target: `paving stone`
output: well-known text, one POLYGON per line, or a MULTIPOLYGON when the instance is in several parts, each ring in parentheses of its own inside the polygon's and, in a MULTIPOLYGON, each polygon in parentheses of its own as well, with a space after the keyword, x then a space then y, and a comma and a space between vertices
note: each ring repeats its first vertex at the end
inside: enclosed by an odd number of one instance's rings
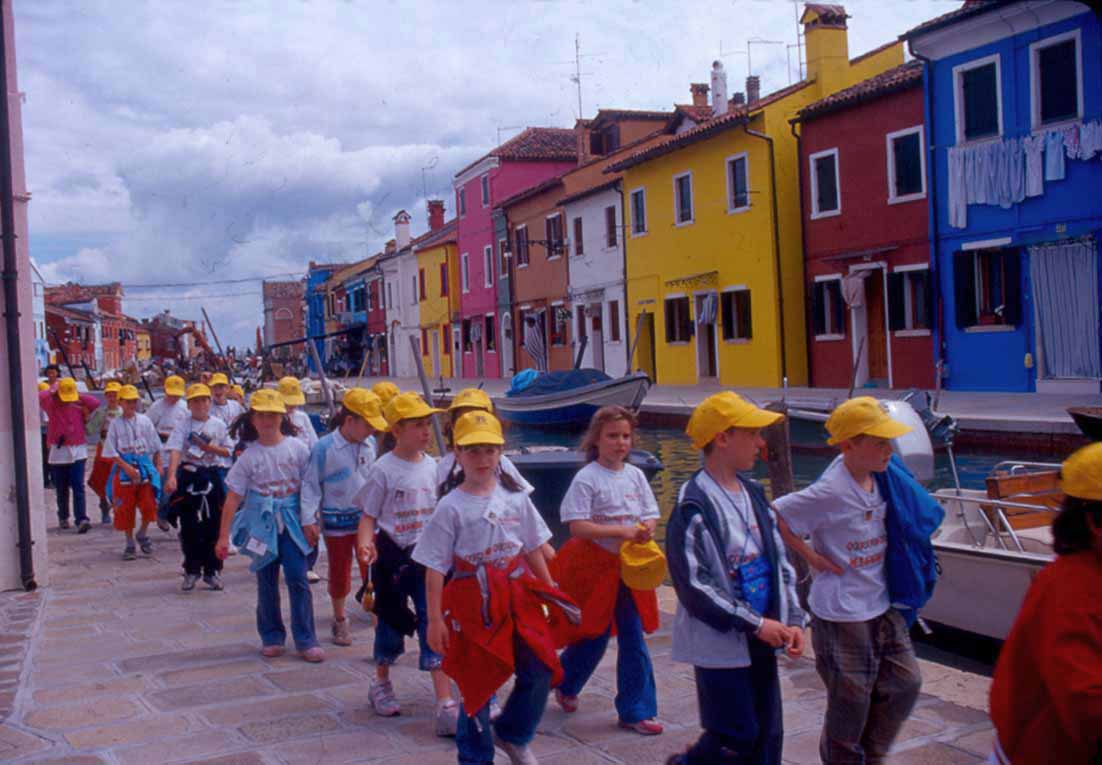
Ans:
POLYGON ((201 735, 193 735, 185 738, 163 739, 154 743, 118 750, 115 755, 121 765, 150 765, 154 763, 162 764, 187 762, 243 748, 245 742, 229 732, 217 731, 205 732, 201 735))
POLYGON ((12 760, 20 757, 24 757, 43 750, 49 748, 50 742, 45 739, 5 726, 0 725, 0 759, 7 760, 12 760))
POLYGON ((254 674, 259 675, 271 669, 270 665, 258 658, 225 663, 164 672, 157 675, 157 680, 167 686, 176 686, 196 684, 231 677, 254 674))
POLYGON ((44 759, 35 758, 32 765, 104 765, 104 761, 100 758, 92 755, 75 755, 56 758, 44 759))
POLYGON ((45 730, 64 730, 109 722, 136 717, 144 710, 132 700, 108 697, 103 699, 41 709, 37 709, 26 716, 24 722, 27 727, 45 730))
POLYGON ((664 765, 670 754, 685 751, 700 735, 699 729, 681 729, 679 730, 667 730, 663 735, 656 737, 644 737, 631 732, 623 731, 613 740, 605 743, 601 748, 617 760, 634 765, 664 765))
POLYGON ((233 660, 258 656, 259 650, 256 645, 238 642, 211 646, 204 648, 170 652, 125 659, 118 662, 119 668, 125 673, 148 672, 156 672, 175 669, 183 669, 195 664, 207 664, 222 660, 233 660))
POLYGON ((280 672, 272 672, 265 675, 268 680, 280 688, 287 691, 300 691, 331 687, 363 682, 363 677, 336 666, 326 666, 308 665, 299 669, 280 672))
POLYGON ((923 746, 893 753, 891 759, 893 765, 981 765, 984 760, 962 750, 940 743, 931 743, 923 746))
POLYGON ((35 708, 82 701, 90 697, 105 695, 119 695, 138 694, 147 687, 147 681, 144 675, 136 675, 125 677, 117 677, 95 682, 36 691, 33 696, 35 708))
POLYGON ((969 752, 981 757, 985 758, 991 753, 995 736, 993 728, 988 727, 982 730, 970 733, 950 742, 953 747, 969 752))
POLYGON ((273 693, 272 687, 257 678, 246 678, 230 682, 203 684, 170 689, 149 693, 146 697, 152 705, 161 710, 176 710, 218 704, 236 700, 268 695, 273 693))
MULTIPOLYGON (((288 765, 343 765, 381 757, 399 752, 398 746, 387 735, 376 733, 365 735, 362 731, 314 737, 301 741, 284 742, 277 750, 280 759, 288 765)), ((452 744, 451 763, 455 761, 454 744, 452 744)), ((421 753, 418 753, 417 763, 422 762, 421 753)))
POLYGON ((915 716, 937 723, 953 725, 971 725, 987 721, 989 716, 983 711, 953 703, 940 700, 935 700, 930 703, 919 706, 914 711, 915 716))
POLYGON ((123 723, 83 729, 66 733, 65 737, 74 748, 97 750, 140 743, 180 734, 188 729, 187 720, 179 716, 167 717, 148 719, 134 720, 123 723))
POLYGON ((265 765, 270 762, 274 762, 274 760, 267 760, 260 754, 256 752, 244 752, 233 754, 217 757, 213 759, 195 760, 183 765, 265 765))
POLYGON ((336 718, 331 715, 321 714, 313 714, 261 722, 249 723, 240 727, 239 732, 247 738, 258 743, 269 743, 325 733, 340 728, 340 724, 336 718))
POLYGON ((315 695, 298 695, 267 698, 263 700, 204 710, 201 715, 214 727, 236 727, 245 723, 265 721, 300 713, 311 713, 330 710, 334 707, 327 701, 315 695))

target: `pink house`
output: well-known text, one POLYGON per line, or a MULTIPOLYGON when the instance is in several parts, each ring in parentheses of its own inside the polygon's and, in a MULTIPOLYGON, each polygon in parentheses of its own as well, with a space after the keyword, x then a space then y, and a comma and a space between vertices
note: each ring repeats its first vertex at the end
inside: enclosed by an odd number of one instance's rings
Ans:
POLYGON ((493 213, 500 201, 575 167, 577 162, 577 143, 573 129, 547 128, 529 128, 460 171, 453 180, 458 223, 457 248, 459 260, 460 314, 452 317, 452 346, 457 358, 462 358, 461 375, 470 378, 500 378, 502 374, 501 351, 513 340, 503 338, 504 327, 498 317, 510 315, 511 303, 507 263, 502 253, 507 249, 504 218, 493 213))

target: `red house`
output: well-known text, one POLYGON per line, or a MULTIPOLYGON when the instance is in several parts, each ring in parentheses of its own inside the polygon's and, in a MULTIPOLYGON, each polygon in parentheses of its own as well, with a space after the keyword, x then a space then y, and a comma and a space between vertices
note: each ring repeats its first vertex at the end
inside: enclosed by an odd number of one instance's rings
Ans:
POLYGON ((811 383, 818 387, 849 387, 856 368, 856 387, 927 388, 934 386, 934 284, 930 274, 923 80, 922 63, 910 62, 808 105, 794 119, 800 134, 800 163, 811 383))

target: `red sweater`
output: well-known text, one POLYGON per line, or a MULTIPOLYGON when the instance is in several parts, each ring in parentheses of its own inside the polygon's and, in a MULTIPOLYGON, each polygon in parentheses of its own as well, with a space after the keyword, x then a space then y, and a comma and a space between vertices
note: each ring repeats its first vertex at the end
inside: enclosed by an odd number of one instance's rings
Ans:
POLYGON ((1102 553, 1091 551, 1060 556, 1036 576, 1001 652, 991 688, 990 711, 1003 752, 1012 765, 1084 765, 1102 763, 1102 553))
MULTIPOLYGON (((563 591, 582 607, 582 622, 577 639, 593 639, 610 630, 615 635, 614 611, 621 581, 620 558, 595 542, 579 538, 571 538, 562 548, 551 563, 552 575, 563 591)), ((660 626, 657 591, 630 590, 645 632, 652 633, 660 626)))

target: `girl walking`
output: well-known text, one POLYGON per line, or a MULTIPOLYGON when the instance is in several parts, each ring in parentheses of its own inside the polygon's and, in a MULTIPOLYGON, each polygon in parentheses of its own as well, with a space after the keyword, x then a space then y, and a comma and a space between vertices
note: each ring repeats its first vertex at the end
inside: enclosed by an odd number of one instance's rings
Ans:
POLYGON ((73 520, 80 534, 87 533, 91 526, 86 514, 84 478, 87 455, 85 422, 100 406, 99 401, 91 395, 79 393, 74 378, 63 378, 49 388, 38 393, 41 410, 48 416, 46 437, 49 464, 56 493, 58 521, 61 529, 69 529, 69 498, 71 493, 73 520))
POLYGON ((142 555, 152 555, 153 545, 148 535, 148 527, 156 518, 162 485, 161 441, 153 424, 146 415, 137 412, 140 395, 135 385, 121 386, 118 396, 123 415, 112 421, 102 445, 102 458, 112 462, 107 492, 114 509, 114 527, 126 535, 126 544, 123 554, 123 560, 134 560, 136 556, 135 540, 140 547, 142 555), (140 526, 135 536, 134 530, 140 512, 140 526))
MULTIPOLYGON (((468 412, 481 411, 493 414, 494 410, 491 399, 482 389, 468 388, 457 392, 448 409, 449 423, 447 430, 447 435, 452 451, 447 452, 437 463, 437 482, 441 487, 457 469, 457 462, 454 450, 454 431, 457 420, 468 412)), ((534 490, 530 483, 526 481, 509 458, 502 453, 499 462, 500 470, 508 475, 529 494, 534 490)))
POLYGON ((318 440, 318 435, 308 415, 302 408, 306 403, 300 382, 297 378, 288 376, 280 379, 278 383, 278 390, 287 409, 287 417, 298 431, 297 437, 304 442, 309 449, 313 449, 318 440))

